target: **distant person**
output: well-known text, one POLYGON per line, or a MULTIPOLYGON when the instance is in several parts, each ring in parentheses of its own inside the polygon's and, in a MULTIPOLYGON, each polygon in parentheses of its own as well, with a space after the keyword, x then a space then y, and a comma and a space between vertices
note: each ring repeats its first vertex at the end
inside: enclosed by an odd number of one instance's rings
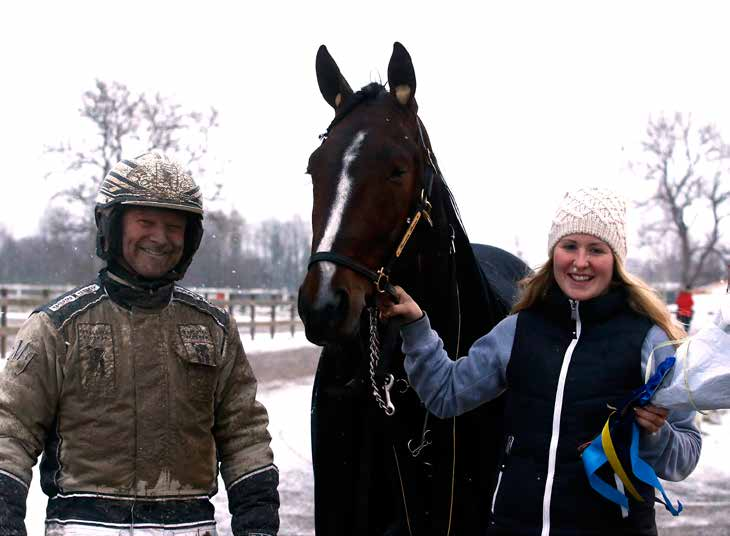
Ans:
POLYGON ((209 498, 216 493, 219 469, 226 485, 234 535, 276 535, 279 524, 278 470, 273 464, 266 408, 256 401, 257 383, 243 349, 234 318, 176 283, 185 273, 202 239, 202 193, 182 167, 157 152, 117 162, 102 182, 96 202, 97 255, 107 262, 96 280, 64 294, 34 312, 20 330, 0 380, 0 536, 25 536, 26 499, 33 466, 42 451, 40 469, 42 490, 48 495, 46 536, 216 536, 214 509, 209 498))
MULTIPOLYGON (((496 487, 493 497, 484 497, 483 506, 489 509, 490 520, 487 535, 558 536, 610 535, 655 536, 654 488, 642 483, 637 488, 644 502, 630 498, 626 516, 620 507, 592 490, 581 461, 581 447, 598 435, 613 407, 619 407, 642 384, 650 352, 661 343, 685 335, 672 321, 666 307, 646 285, 626 270, 625 200, 607 189, 583 188, 566 194, 555 215, 548 236, 548 261, 524 282, 523 293, 511 314, 471 346, 466 357, 448 356, 439 335, 431 329, 428 317, 404 290, 398 286, 398 304, 381 297, 379 304, 383 318, 400 318, 406 369, 410 384, 430 411, 441 419, 462 414, 505 393, 505 431, 501 460, 494 480, 496 487)), ((692 412, 672 412, 650 405, 634 411, 640 433, 639 452, 662 479, 681 480, 690 474, 699 459, 702 440, 692 412)), ((655 350, 656 364, 675 352, 671 346, 655 350)), ((600 477, 614 482, 609 467, 600 477)))
POLYGON ((693 308, 694 302, 691 287, 688 285, 678 293, 676 300, 677 310, 677 319, 684 327, 687 332, 689 331, 693 316, 693 308))

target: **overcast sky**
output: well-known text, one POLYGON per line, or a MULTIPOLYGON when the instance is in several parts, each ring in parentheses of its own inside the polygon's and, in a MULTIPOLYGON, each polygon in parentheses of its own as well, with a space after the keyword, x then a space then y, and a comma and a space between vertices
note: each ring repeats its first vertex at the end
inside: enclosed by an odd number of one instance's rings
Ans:
POLYGON ((209 149, 217 158, 209 177, 198 178, 202 186, 222 181, 225 206, 234 206, 250 221, 299 215, 308 220, 311 207, 311 184, 304 172, 308 158, 333 112, 320 96, 313 66, 318 45, 325 43, 353 88, 385 79, 393 41, 400 40, 412 55, 418 82, 416 98, 442 169, 455 195, 471 239, 519 251, 533 265, 544 260, 546 236, 552 212, 565 190, 581 183, 612 186, 635 200, 647 192, 640 178, 628 170, 627 161, 638 158, 647 119, 662 112, 692 111, 697 121, 713 121, 730 137, 730 52, 729 9, 721 2, 506 2, 500 3, 444 1, 290 2, 68 2, 13 2, 0 9, 0 44, 4 66, 0 95, 0 138, 3 190, 0 200, 0 224, 19 237, 33 233, 58 183, 43 178, 54 161, 43 154, 45 146, 67 141, 80 144, 84 135, 78 115, 81 94, 98 79, 121 81, 134 91, 158 91, 191 108, 217 107, 221 123, 209 149))

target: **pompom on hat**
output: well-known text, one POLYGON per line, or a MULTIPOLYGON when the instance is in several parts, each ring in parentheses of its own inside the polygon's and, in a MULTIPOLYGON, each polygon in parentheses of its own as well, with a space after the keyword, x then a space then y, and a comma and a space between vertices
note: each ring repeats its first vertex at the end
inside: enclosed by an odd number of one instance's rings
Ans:
POLYGON ((610 246, 616 257, 621 263, 625 262, 627 252, 626 241, 626 218, 627 204, 624 198, 612 190, 596 187, 582 188, 566 193, 554 216, 548 238, 548 255, 552 256, 553 248, 560 239, 571 234, 589 234, 602 240, 610 246))

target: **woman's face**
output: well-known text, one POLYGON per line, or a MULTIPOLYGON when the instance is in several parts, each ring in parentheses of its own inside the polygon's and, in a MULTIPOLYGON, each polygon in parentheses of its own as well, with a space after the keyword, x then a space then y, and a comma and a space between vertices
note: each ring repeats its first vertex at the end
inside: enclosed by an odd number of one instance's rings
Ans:
POLYGON ((584 234, 572 234, 564 237, 556 244, 553 253, 553 273, 556 281, 561 289, 569 298, 579 301, 584 301, 607 293, 613 275, 614 261, 613 253, 609 245, 595 236, 584 234))

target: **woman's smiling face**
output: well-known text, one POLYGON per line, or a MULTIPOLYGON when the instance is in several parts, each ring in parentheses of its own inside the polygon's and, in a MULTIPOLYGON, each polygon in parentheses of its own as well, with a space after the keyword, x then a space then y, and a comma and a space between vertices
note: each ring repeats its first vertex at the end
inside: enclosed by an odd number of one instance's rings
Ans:
POLYGON ((579 301, 584 301, 602 295, 607 292, 613 276, 614 256, 610 246, 605 242, 594 236, 586 234, 571 234, 560 239, 553 250, 553 273, 556 281, 561 289, 569 298, 579 301))

